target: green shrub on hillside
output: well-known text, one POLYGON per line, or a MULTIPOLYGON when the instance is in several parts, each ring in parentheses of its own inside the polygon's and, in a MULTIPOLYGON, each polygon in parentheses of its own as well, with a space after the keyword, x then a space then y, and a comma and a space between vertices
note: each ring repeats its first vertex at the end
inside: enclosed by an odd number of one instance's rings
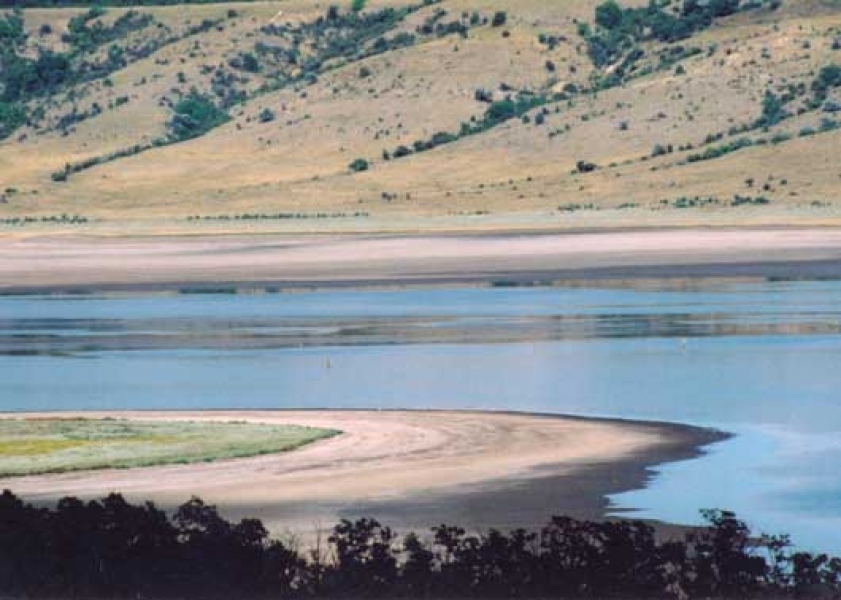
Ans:
POLYGON ((770 200, 767 197, 763 196, 752 197, 748 196, 743 196, 736 194, 731 201, 731 206, 756 205, 766 205, 770 204, 770 200))
MULTIPOLYGON (((529 111, 545 104, 550 100, 550 96, 523 91, 499 101, 491 101, 492 93, 481 90, 476 90, 476 98, 486 100, 489 104, 482 118, 478 120, 474 118, 469 122, 463 122, 459 133, 437 132, 428 140, 419 140, 414 142, 412 150, 402 145, 398 147, 391 153, 390 158, 398 159, 416 152, 423 152, 456 141, 460 138, 481 133, 509 120, 520 117, 525 123, 531 120, 525 117, 529 111)), ((539 119, 538 124, 544 124, 546 115, 538 115, 534 118, 539 119)))
POLYGON ((671 43, 688 38, 695 33, 711 26, 715 18, 726 16, 741 10, 755 9, 769 3, 760 1, 743 3, 739 0, 685 0, 681 8, 673 10, 670 2, 650 2, 644 6, 627 8, 621 6, 614 0, 608 0, 595 7, 595 29, 585 23, 579 23, 579 33, 587 43, 589 54, 595 66, 601 68, 608 65, 622 63, 616 70, 615 84, 619 82, 642 55, 638 46, 639 42, 654 41, 671 43))
POLYGON ((785 109, 783 101, 770 90, 766 90, 762 103, 762 114, 755 124, 756 127, 764 128, 771 127, 777 124, 787 117, 788 113, 785 109))
POLYGON ((11 103, 0 102, 0 140, 4 139, 10 135, 24 123, 26 118, 25 111, 19 105, 11 103))
POLYGON ((841 66, 832 64, 821 68, 812 85, 812 89, 816 97, 822 101, 827 95, 830 90, 841 86, 841 66))
POLYGON ((736 151, 749 147, 754 146, 755 142, 749 138, 743 137, 722 145, 708 148, 702 153, 689 155, 686 160, 690 163, 716 159, 736 151))
POLYGON ((354 172, 358 172, 367 171, 369 168, 369 163, 366 159, 362 158, 358 158, 349 164, 349 169, 354 172))
MULTIPOLYGON (((21 11, 15 10, 0 17, 0 102, 4 103, 0 120, 0 137, 6 137, 28 118, 37 117, 39 108, 31 105, 32 100, 45 98, 67 89, 71 84, 100 78, 115 70, 122 68, 127 64, 126 49, 113 43, 104 54, 104 58, 91 59, 93 51, 106 44, 122 39, 130 32, 147 26, 154 21, 151 16, 130 9, 107 27, 100 18, 106 13, 103 8, 97 6, 70 19, 62 39, 68 46, 67 51, 57 52, 40 46, 26 47, 27 36, 21 11), (29 102, 32 115, 25 114, 29 102)), ((59 127, 67 123, 62 120, 59 127)))
POLYGON ((230 118, 227 113, 220 109, 206 96, 193 89, 190 94, 178 102, 174 108, 174 114, 168 123, 170 141, 183 141, 197 137, 218 126, 227 122, 230 118))
POLYGON ((20 46, 26 41, 27 37, 24 27, 23 16, 19 10, 16 10, 4 15, 0 15, 0 51, 4 52, 15 46, 20 46))
POLYGON ((100 19, 105 15, 105 10, 99 5, 93 7, 86 12, 71 18, 68 23, 67 32, 62 35, 62 40, 77 52, 84 51, 89 51, 97 47, 121 38, 130 32, 148 26, 153 20, 151 15, 139 13, 131 10, 120 16, 111 27, 106 27, 100 19))
POLYGON ((492 102, 486 110, 483 119, 477 126, 483 130, 487 129, 507 120, 521 116, 530 110, 544 104, 548 100, 544 97, 539 95, 527 93, 521 93, 514 97, 510 97, 500 101, 492 102))
POLYGON ((9 52, 3 58, 3 67, 0 71, 0 86, 3 90, 0 94, 0 100, 10 102, 27 99, 31 97, 45 94, 53 91, 70 79, 72 72, 69 60, 65 55, 43 49, 35 59, 9 52))
POLYGON ((245 52, 230 60, 229 65, 233 68, 252 73, 258 73, 262 69, 259 61, 253 53, 245 52))

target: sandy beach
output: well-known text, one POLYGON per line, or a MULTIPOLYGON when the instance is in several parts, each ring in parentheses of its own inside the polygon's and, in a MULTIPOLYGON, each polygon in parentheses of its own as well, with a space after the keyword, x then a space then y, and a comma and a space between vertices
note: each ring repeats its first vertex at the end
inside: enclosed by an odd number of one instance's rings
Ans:
MULTIPOLYGON (((546 416, 514 413, 407 411, 229 411, 201 412, 54 413, 47 416, 115 417, 148 420, 233 420, 339 428, 344 434, 288 453, 212 463, 20 477, 0 480, 0 485, 31 501, 46 503, 68 494, 91 499, 117 490, 135 500, 152 499, 164 507, 174 507, 196 494, 232 517, 258 516, 274 531, 310 535, 318 523, 330 525, 340 517, 370 515, 396 522, 401 527, 424 527, 447 520, 477 527, 540 526, 552 513, 596 517, 606 508, 604 494, 641 485, 651 465, 696 456, 700 447, 724 437, 716 432, 674 425, 546 416)), ((2 418, 18 418, 33 415, 9 414, 2 418)))
POLYGON ((687 277, 743 277, 818 278, 841 277, 841 228, 764 229, 700 229, 640 230, 516 235, 360 236, 243 235, 239 236, 152 237, 8 236, 0 246, 0 292, 210 288, 257 286, 299 287, 501 282, 524 283, 580 279, 687 277))

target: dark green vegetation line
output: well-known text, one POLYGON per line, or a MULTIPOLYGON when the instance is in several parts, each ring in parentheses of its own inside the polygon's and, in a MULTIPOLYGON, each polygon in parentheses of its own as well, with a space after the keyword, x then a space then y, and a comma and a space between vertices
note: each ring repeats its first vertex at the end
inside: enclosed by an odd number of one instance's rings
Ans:
POLYGON ((306 555, 271 538, 260 520, 225 521, 214 508, 195 497, 169 516, 151 503, 132 505, 117 493, 90 503, 70 497, 61 499, 54 509, 32 507, 8 491, 0 495, 0 596, 36 598, 248 598, 401 597, 644 598, 811 597, 841 593, 841 559, 792 551, 786 537, 756 536, 730 512, 704 511, 707 524, 675 541, 659 542, 649 524, 630 521, 589 522, 554 516, 538 533, 521 530, 469 535, 462 528, 443 525, 431 529, 431 542, 410 533, 400 541, 392 530, 371 519, 343 520, 330 531, 327 547, 306 555))

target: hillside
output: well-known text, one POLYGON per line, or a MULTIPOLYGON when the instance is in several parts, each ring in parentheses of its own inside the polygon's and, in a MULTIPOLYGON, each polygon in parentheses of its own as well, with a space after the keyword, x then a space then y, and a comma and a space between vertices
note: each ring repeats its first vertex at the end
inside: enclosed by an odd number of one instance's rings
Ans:
POLYGON ((0 33, 0 232, 58 231, 117 233, 248 231, 362 231, 716 225, 841 224, 841 3, 835 0, 668 2, 664 3, 524 0, 385 0, 353 1, 284 0, 277 2, 90 8, 36 7, 5 11, 0 33))

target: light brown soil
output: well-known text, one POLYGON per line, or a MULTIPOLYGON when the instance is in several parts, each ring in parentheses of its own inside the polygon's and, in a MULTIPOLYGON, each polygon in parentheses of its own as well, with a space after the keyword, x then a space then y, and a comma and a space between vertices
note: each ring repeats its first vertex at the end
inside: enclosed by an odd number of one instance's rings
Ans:
POLYGON ((96 238, 65 236, 7 237, 0 246, 0 290, 7 291, 150 288, 241 285, 341 285, 503 280, 508 278, 523 279, 583 278, 603 270, 623 278, 637 271, 652 276, 665 269, 668 276, 712 276, 747 275, 799 277, 821 266, 813 275, 830 276, 841 271, 841 228, 791 229, 700 229, 627 231, 521 235, 357 236, 217 236, 128 238, 96 238))

